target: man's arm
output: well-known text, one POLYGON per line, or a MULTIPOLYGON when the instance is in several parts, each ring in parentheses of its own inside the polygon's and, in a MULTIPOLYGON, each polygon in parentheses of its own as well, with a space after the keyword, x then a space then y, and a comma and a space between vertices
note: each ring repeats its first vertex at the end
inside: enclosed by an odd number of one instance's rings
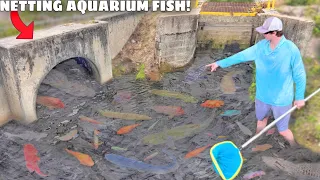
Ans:
POLYGON ((256 44, 244 50, 229 57, 222 60, 216 62, 221 68, 225 68, 233 65, 248 61, 253 61, 255 60, 257 55, 258 45, 259 43, 256 44))
POLYGON ((293 57, 291 64, 293 75, 293 79, 295 83, 296 87, 295 91, 295 101, 304 100, 305 96, 306 84, 306 74, 305 69, 301 55, 299 50, 296 46, 296 48, 294 48, 293 57))

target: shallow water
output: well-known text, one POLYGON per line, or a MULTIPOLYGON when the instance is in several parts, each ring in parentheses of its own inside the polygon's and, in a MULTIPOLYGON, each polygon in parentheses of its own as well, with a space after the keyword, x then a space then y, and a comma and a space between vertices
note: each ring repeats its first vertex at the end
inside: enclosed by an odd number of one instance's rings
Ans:
MULTIPOLYGON (((233 141, 238 147, 251 137, 244 134, 239 128, 235 122, 240 122, 254 132, 256 124, 254 110, 254 103, 249 100, 248 89, 251 83, 252 69, 248 62, 211 73, 208 69, 203 73, 204 77, 197 79, 193 82, 183 82, 189 71, 169 73, 159 82, 136 81, 134 74, 116 78, 102 87, 78 65, 72 59, 56 66, 56 70, 65 74, 70 82, 93 89, 96 93, 94 97, 83 97, 76 94, 66 94, 71 92, 78 93, 82 90, 76 86, 68 90, 54 88, 48 85, 42 84, 39 90, 39 95, 53 96, 62 100, 67 106, 63 109, 50 110, 42 106, 37 106, 39 120, 29 125, 22 125, 14 121, 7 124, 0 129, 0 179, 42 179, 38 174, 28 172, 25 164, 23 152, 23 144, 32 143, 37 148, 40 159, 39 166, 42 172, 49 175, 46 179, 54 180, 59 179, 110 179, 114 180, 121 179, 220 179, 211 166, 212 161, 209 155, 210 147, 196 157, 188 159, 183 158, 187 153, 197 148, 227 140, 233 141), (198 124, 203 128, 194 133, 176 132, 189 135, 176 141, 174 137, 169 136, 165 142, 155 145, 144 143, 143 138, 149 135, 187 124, 198 124), (120 167, 104 159, 106 154, 114 154, 119 155, 153 165, 152 169, 154 173, 133 170, 120 167), (97 111, 101 109, 119 112, 143 114, 151 117, 153 120, 139 121, 132 121, 108 118, 100 115, 97 111), (154 95, 149 92, 153 89, 160 89, 184 93, 196 98, 199 103, 189 103, 182 100, 154 95), (181 106, 186 114, 170 119, 168 115, 160 114, 150 108, 158 105, 181 106), (233 76, 236 89, 234 94, 224 94, 220 87, 221 80, 229 72, 238 70, 242 73, 233 76), (96 164, 91 167, 81 165, 77 159, 66 152, 65 148, 90 155, 96 164), (211 109, 200 106, 205 100, 224 100, 224 106, 217 108, 211 109), (63 135, 76 128, 79 132, 77 137, 67 142, 60 141, 54 137, 63 135), (117 92, 131 92, 131 99, 118 104, 113 101, 117 92), (117 129, 129 124, 142 123, 128 134, 117 135, 117 129), (94 128, 99 130, 99 141, 104 142, 95 150, 92 145, 94 128), (79 120, 80 114, 105 123, 100 126, 79 120), (17 135, 22 132, 31 132, 39 133, 39 137, 32 138, 28 136, 16 137, 12 136, 8 137, 8 133, 17 135), (241 114, 233 116, 219 116, 225 110, 241 110, 241 114), (174 168, 164 172, 165 168, 160 171, 154 170, 155 166, 165 166, 174 163, 174 168), (143 161, 148 155, 158 152, 156 156, 149 160, 143 161), (164 150, 174 155, 176 162, 162 151, 164 150), (152 129, 148 130, 157 120, 158 122, 152 129), (117 150, 116 146, 125 149, 117 150), (218 136, 227 136, 219 139, 218 136)), ((243 175, 248 172, 262 170, 267 173, 259 179, 302 179, 290 176, 285 172, 271 169, 261 160, 262 156, 278 157, 295 162, 319 162, 319 156, 303 148, 295 149, 290 148, 276 132, 274 135, 261 137, 242 151, 245 161, 239 174, 236 179, 242 179, 243 175), (252 152, 251 148, 258 144, 266 144, 266 143, 274 145, 271 149, 261 152, 252 152)), ((221 53, 205 54, 198 53, 194 63, 185 70, 195 69, 209 63, 227 56, 221 53)))

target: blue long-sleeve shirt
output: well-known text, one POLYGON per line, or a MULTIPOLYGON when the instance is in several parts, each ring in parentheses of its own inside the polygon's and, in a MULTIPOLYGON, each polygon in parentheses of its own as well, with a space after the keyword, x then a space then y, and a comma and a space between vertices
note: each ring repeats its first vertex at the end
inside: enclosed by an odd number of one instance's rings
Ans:
POLYGON ((255 61, 256 69, 256 98, 265 103, 276 106, 286 106, 292 104, 294 97, 294 82, 295 84, 295 100, 303 100, 305 95, 306 83, 306 74, 302 58, 298 47, 291 41, 282 36, 278 44, 273 51, 270 47, 270 41, 265 39, 260 41, 254 45, 234 55, 219 61, 217 63, 222 69, 238 63, 249 61, 255 61))

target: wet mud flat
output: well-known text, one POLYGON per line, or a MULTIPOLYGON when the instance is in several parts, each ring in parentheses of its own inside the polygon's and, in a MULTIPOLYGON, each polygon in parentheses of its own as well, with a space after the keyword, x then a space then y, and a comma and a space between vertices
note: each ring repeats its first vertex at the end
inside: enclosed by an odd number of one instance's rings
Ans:
MULTIPOLYGON (((190 71, 219 59, 226 57, 225 53, 204 54, 198 53, 194 63, 184 71, 165 74, 164 78, 159 82, 135 81, 135 74, 118 77, 103 86, 99 85, 84 69, 72 59, 58 65, 45 79, 39 90, 38 95, 55 97, 61 99, 66 106, 61 109, 49 109, 38 104, 37 109, 39 120, 29 125, 23 125, 13 121, 0 128, 0 179, 6 180, 17 179, 27 180, 36 179, 64 180, 85 179, 104 179, 108 180, 133 179, 179 179, 221 179, 213 170, 209 151, 211 146, 219 142, 229 140, 240 146, 252 136, 244 133, 235 122, 239 122, 255 133, 256 120, 254 110, 254 103, 249 99, 248 90, 251 83, 252 65, 245 63, 211 73, 208 69, 202 73, 200 77, 187 78, 190 71), (38 165, 42 173, 49 175, 43 178, 35 172, 29 172, 27 168, 23 150, 25 144, 31 144, 37 149, 39 160, 38 165), (104 117, 99 110, 106 110, 115 112, 132 113, 150 116, 150 120, 138 121, 104 117), (151 93, 154 89, 171 91, 186 94, 195 98, 198 102, 186 102, 181 99, 162 96, 151 93), (180 106, 185 112, 181 115, 172 117, 159 113, 151 108, 155 106, 180 106), (68 153, 65 149, 87 154, 93 159, 94 165, 89 167, 81 164, 78 159, 68 153), (200 105, 207 100, 219 100, 225 102, 221 107, 209 108, 200 105), (211 145, 196 156, 191 158, 185 158, 186 153, 203 146, 211 145), (140 123, 128 134, 117 134, 118 130, 122 127, 140 123), (77 129, 77 135, 67 141, 62 141, 57 138, 77 129), (96 124, 80 120, 78 116, 86 116, 104 124, 96 124), (226 110, 238 110, 242 113, 231 116, 220 116, 226 110), (93 148, 94 130, 98 130, 99 147, 93 148), (121 91, 128 93, 128 98, 117 98, 121 91), (234 86, 230 85, 230 79, 234 82, 234 86)), ((266 174, 254 179, 319 179, 317 164, 310 166, 301 163, 320 163, 320 156, 301 147, 292 149, 277 132, 271 135, 264 135, 241 151, 245 160, 241 170, 236 179, 242 179, 246 173, 261 170, 266 174), (260 152, 253 152, 252 148, 262 144, 270 144, 273 148, 260 152), (282 158, 277 160, 272 158, 282 158)))

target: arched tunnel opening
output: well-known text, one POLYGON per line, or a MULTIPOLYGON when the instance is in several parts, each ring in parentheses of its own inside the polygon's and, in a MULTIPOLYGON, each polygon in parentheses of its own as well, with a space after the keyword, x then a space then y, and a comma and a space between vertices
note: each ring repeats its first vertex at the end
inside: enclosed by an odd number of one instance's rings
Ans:
POLYGON ((103 88, 96 79, 98 71, 95 69, 95 65, 88 59, 81 57, 72 57, 74 58, 67 59, 61 62, 51 69, 41 82, 37 92, 36 105, 38 121, 40 121, 45 118, 50 118, 51 120, 50 126, 45 129, 49 131, 52 129, 56 128, 56 135, 65 132, 65 128, 76 128, 71 122, 76 120, 81 112, 86 110, 84 108, 89 104, 91 100, 97 101, 105 97, 103 88), (62 118, 69 119, 64 121, 64 123, 56 123, 62 118))

